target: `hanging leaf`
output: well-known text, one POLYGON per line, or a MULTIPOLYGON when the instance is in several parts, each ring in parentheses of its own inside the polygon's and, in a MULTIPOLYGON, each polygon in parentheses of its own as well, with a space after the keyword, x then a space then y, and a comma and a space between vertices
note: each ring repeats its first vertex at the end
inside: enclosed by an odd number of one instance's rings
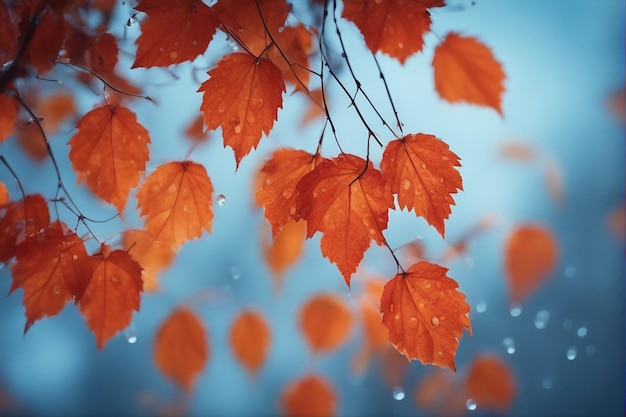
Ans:
POLYGON ((450 206, 455 204, 451 194, 463 189, 461 176, 456 167, 460 166, 459 157, 449 150, 448 145, 434 136, 419 133, 408 135, 400 139, 389 142, 385 149, 381 163, 381 171, 391 187, 391 191, 397 195, 400 208, 413 209, 417 216, 423 216, 443 237, 445 231, 444 222, 451 212, 450 206))
POLYGON ((9 199, 10 199, 8 191, 6 186, 4 183, 0 182, 0 210, 1 210, 3 206, 9 203, 9 199))
POLYGON ((176 254, 175 250, 169 245, 162 242, 155 241, 151 234, 144 230, 133 230, 128 230, 123 233, 123 244, 124 248, 138 264, 142 266, 142 270, 143 292, 151 292, 159 289, 158 275, 164 269, 170 266, 173 261, 176 254))
POLYGON ((271 59, 282 71, 284 80, 299 89, 307 90, 310 77, 309 64, 309 57, 312 53, 313 49, 314 37, 317 33, 303 25, 292 26, 288 26, 274 35, 274 43, 267 53, 267 58, 271 59))
POLYGON ((118 61, 118 46, 116 38, 111 33, 103 33, 91 41, 89 45, 89 56, 90 66, 93 71, 97 73, 112 73, 118 61))
POLYGON ((352 324, 352 316, 342 299, 333 294, 319 294, 310 299, 301 307, 299 320, 301 330, 311 349, 315 353, 334 350, 346 340, 352 324))
POLYGON ((328 381, 317 375, 312 374, 292 382, 284 389, 281 400, 283 410, 286 417, 327 417, 334 416, 336 412, 336 395, 333 388, 328 381))
POLYGON ((163 375, 172 380, 188 392, 192 392, 196 379, 205 367, 209 357, 209 347, 205 330, 200 319, 190 309, 183 307, 179 307, 163 322, 157 331, 154 343, 154 363, 163 375))
POLYGON ((235 320, 231 328, 230 335, 230 346, 236 358, 246 369, 252 376, 256 376, 259 370, 265 361, 271 342, 271 335, 266 321, 260 313, 251 310, 247 310, 240 313, 235 320))
POLYGON ((440 417, 449 417, 466 415, 467 411, 467 394, 463 383, 456 378, 456 374, 448 369, 435 369, 420 380, 415 390, 414 398, 417 406, 426 411, 428 415, 440 417))
POLYGON ((389 339, 400 353, 404 354, 409 360, 418 359, 424 364, 431 364, 456 370, 454 358, 458 344, 464 328, 472 334, 468 315, 470 308, 465 299, 465 295, 457 290, 458 283, 446 275, 448 269, 425 261, 421 261, 412 265, 407 272, 398 274, 385 285, 381 300, 381 311, 383 315, 383 322, 389 331, 389 339))
POLYGON ((211 233, 213 216, 212 199, 213 187, 205 169, 202 165, 189 161, 166 163, 158 167, 144 182, 137 193, 137 207, 140 211, 140 215, 146 217, 145 229, 159 242, 177 248, 187 241, 201 236, 203 230, 211 233))
POLYGON ((468 396, 475 402, 477 409, 484 410, 488 409, 497 411, 502 413, 506 413, 515 398, 516 390, 514 375, 512 371, 505 361, 498 357, 490 355, 483 355, 473 359, 468 371, 466 379, 467 391, 468 396))
POLYGON ((274 278, 276 288, 279 288, 285 271, 296 262, 302 253, 306 236, 306 223, 302 221, 298 222, 288 221, 271 242, 264 241, 263 245, 265 260, 269 267, 274 278))
POLYGON ((2 110, 0 113, 0 142, 6 140, 13 132, 15 127, 15 123, 17 119, 18 111, 18 106, 17 101, 7 95, 3 93, 0 93, 0 107, 2 110))
POLYGON ((34 235, 47 227, 50 223, 50 219, 47 204, 43 197, 39 194, 35 194, 26 196, 17 202, 10 202, 0 208, 0 243, 0 262, 6 262, 15 256, 17 246, 23 242, 27 236, 34 235))

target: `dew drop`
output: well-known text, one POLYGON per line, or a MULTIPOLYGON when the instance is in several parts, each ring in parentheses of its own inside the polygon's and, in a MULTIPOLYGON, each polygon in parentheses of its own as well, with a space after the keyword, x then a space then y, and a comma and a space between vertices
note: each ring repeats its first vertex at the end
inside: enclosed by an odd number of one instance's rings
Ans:
POLYGON ((426 170, 426 166, 425 163, 422 163, 421 166, 421 170, 424 170, 422 171, 426 170))
POLYGON ((114 284, 118 284, 120 280, 121 279, 117 276, 113 275, 110 277, 110 281, 114 284))
POLYGON ((394 317, 395 320, 399 320, 400 319, 400 315, 401 314, 397 313, 396 314, 394 317))
POLYGON ((423 302, 420 302, 418 305, 419 308, 422 309, 425 307, 425 306, 423 302))
POLYGON ((431 320, 431 324, 433 327, 437 327, 440 323, 440 319, 438 317, 434 316, 431 320))
POLYGON ((510 310, 510 314, 512 317, 516 317, 520 316, 522 312, 522 308, 520 304, 516 303, 512 303, 510 310))
POLYGON ((289 189, 285 189, 282 194, 283 198, 288 199, 292 197, 294 190, 293 188, 287 188, 289 189))
POLYGON ((364 215, 362 219, 362 221, 365 226, 369 226, 371 223, 370 217, 368 215, 364 215))
POLYGON ((549 378, 544 378, 542 382, 542 387, 547 390, 551 389, 553 385, 553 381, 549 378))
POLYGON ((577 333, 578 337, 583 338, 587 335, 587 328, 583 326, 583 327, 578 328, 577 333))
POLYGON ((537 314, 535 318, 534 324, 536 328, 541 330, 545 328, 546 327, 550 317, 550 313, 546 310, 542 310, 537 313, 537 314))
POLYGON ((178 52, 174 51, 171 51, 169 54, 170 59, 172 59, 173 60, 178 58, 178 52))
POLYGON ((393 390, 393 398, 398 401, 400 401, 404 399, 405 397, 405 393, 401 386, 395 386, 393 390))
POLYGON ((52 288, 52 293, 56 295, 60 294, 61 290, 61 288, 59 284, 54 284, 52 288))
POLYGON ((467 400, 465 405, 466 405, 467 410, 472 411, 476 410, 477 406, 476 401, 470 398, 470 399, 467 400))
POLYGON ((194 46, 198 44, 198 41, 197 40, 193 40, 192 42, 192 46, 193 44, 194 46))
POLYGON ((222 114, 225 112, 225 108, 221 106, 218 107, 218 111, 221 115, 222 114))
POLYGON ((567 359, 571 361, 572 360, 574 360, 577 356, 577 350, 576 346, 570 346, 567 351, 566 354, 567 359))
POLYGON ((183 206, 183 210, 184 212, 188 212, 189 210, 189 208, 187 204, 184 204, 183 206))
POLYGON ((235 280, 239 280, 241 277, 241 271, 239 267, 237 266, 232 266, 230 269, 232 279, 235 280))
POLYGON ((178 187, 176 186, 178 185, 172 184, 168 187, 168 192, 172 193, 176 191, 178 187))
POLYGON ((78 259, 78 255, 74 254, 72 257, 73 260, 77 260, 78 259))
POLYGON ((513 338, 508 337, 504 339, 502 343, 506 350, 507 354, 514 354, 516 350, 514 340, 513 338))
POLYGON ((411 181, 408 179, 404 179, 402 182, 402 188, 405 190, 409 190, 411 186, 411 181))
POLYGON ((124 331, 124 336, 129 344, 133 344, 137 342, 137 333, 135 328, 133 324, 130 324, 124 331))
POLYGON ((429 191, 431 195, 434 194, 435 194, 435 190, 434 189, 430 189, 430 191, 429 191))
POLYGON ((291 216, 294 216, 296 214, 296 210, 295 207, 291 207, 289 212, 291 216))
POLYGON ((398 42, 398 43, 397 45, 399 49, 402 49, 404 46, 402 42, 398 42))
POLYGON ((219 194, 217 197, 217 202, 220 207, 223 206, 226 202, 226 198, 224 194, 219 194))
POLYGON ((410 321, 414 322, 417 321, 417 317, 413 316, 411 316, 410 319, 410 321))
POLYGON ((375 0, 376 5, 377 4, 381 4, 382 2, 382 0, 375 0))
POLYGON ((259 108, 263 107, 264 102, 263 98, 259 97, 255 97, 251 99, 251 102, 254 107, 259 108))
POLYGON ((241 125, 238 125, 234 127, 234 130, 235 134, 240 134, 242 130, 241 125))
POLYGON ((394 304, 390 304, 390 311, 393 312, 394 308, 394 304))
POLYGON ((487 304, 485 301, 481 301, 477 303, 476 307, 476 311, 479 313, 484 313, 487 309, 487 304))
POLYGON ((159 50, 161 53, 165 52, 165 48, 164 47, 160 47, 159 50))

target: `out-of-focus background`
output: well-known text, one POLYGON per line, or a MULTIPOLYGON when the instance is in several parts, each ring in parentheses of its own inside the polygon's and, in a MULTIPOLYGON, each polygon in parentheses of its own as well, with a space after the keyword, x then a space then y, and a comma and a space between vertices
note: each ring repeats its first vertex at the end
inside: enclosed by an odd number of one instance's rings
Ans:
MULTIPOLYGON (((470 302, 473 336, 463 335, 455 362, 461 373, 478 354, 489 353, 504 359, 514 373, 518 390, 509 416, 621 416, 624 410, 625 337, 624 239, 611 221, 624 204, 625 177, 624 116, 612 113, 611 96, 624 89, 625 5, 622 0, 524 0, 478 0, 474 2, 450 0, 448 7, 432 10, 433 33, 427 35, 424 53, 410 58, 404 68, 384 56, 380 61, 407 132, 435 134, 462 158, 463 192, 454 197, 457 203, 446 225, 445 241, 421 219, 405 212, 393 212, 385 235, 393 248, 419 238, 434 261, 485 216, 495 221, 492 227, 470 239, 468 250, 445 264, 470 302), (445 103, 435 95, 431 63, 434 46, 451 30, 476 37, 488 45, 507 73, 502 117, 491 109, 445 103), (530 222, 543 225, 553 232, 561 246, 554 274, 522 304, 511 307, 503 271, 503 244, 508 233, 517 225, 530 222), (502 156, 502 146, 521 142, 538 156, 528 162, 502 156)), ((319 234, 308 242, 302 260, 285 275, 281 290, 275 293, 258 234, 265 221, 261 210, 254 208, 251 180, 260 163, 275 147, 288 145, 314 152, 321 129, 321 121, 300 128, 305 102, 296 96, 287 98, 274 130, 236 171, 231 149, 224 149, 217 133, 193 151, 190 158, 205 165, 217 193, 227 198, 222 206, 215 205, 214 232, 184 246, 170 269, 161 276, 161 292, 143 295, 140 313, 135 314, 131 327, 110 341, 103 351, 97 351, 94 340, 76 309, 68 305, 59 316, 37 322, 25 336, 21 290, 0 300, 0 413, 24 415, 152 415, 178 403, 182 392, 155 369, 151 355, 155 330, 172 309, 200 293, 209 295, 210 301, 192 304, 207 329, 211 352, 209 362, 186 405, 188 414, 207 416, 264 416, 281 414, 279 395, 291 381, 313 370, 331 382, 338 399, 338 416, 394 415, 401 416, 430 415, 414 403, 414 389, 433 368, 412 362, 399 388, 407 395, 398 395, 383 381, 377 360, 364 375, 354 376, 350 363, 363 338, 355 326, 346 343, 334 353, 313 358, 298 328, 299 307, 314 294, 331 291, 350 301, 351 296, 338 270, 320 255, 319 234), (247 376, 228 347, 228 331, 235 315, 248 306, 263 312, 274 334, 269 355, 256 380, 247 376)), ((148 173, 164 162, 185 158, 190 146, 181 132, 198 113, 201 97, 196 91, 208 68, 191 72, 192 64, 170 68, 178 79, 162 69, 127 73, 160 105, 138 102, 132 106, 153 139, 148 173)), ((0 145, 0 151, 18 170, 21 181, 34 191, 48 193, 55 188, 50 163, 33 164, 8 141, 0 145)), ((341 27, 361 81, 386 112, 388 105, 374 65, 361 50, 359 33, 345 21, 341 27)), ((365 135, 349 110, 338 104, 334 115, 345 145, 354 153, 364 154, 365 135)), ((128 38, 121 50, 131 51, 139 30, 138 23, 126 25, 134 10, 123 1, 117 6, 114 33, 128 38)), ((392 278, 396 265, 387 251, 377 247, 367 253, 362 268, 392 278)), ((70 126, 50 140, 70 186, 74 183, 65 145, 74 132, 70 126)), ((79 190, 76 197, 87 213, 114 213, 79 190)), ((12 274, 7 266, 0 271, 0 293, 8 294, 12 274)), ((77 98, 84 112, 101 99, 87 91, 77 98)), ((116 238, 105 223, 93 227, 99 235, 116 238)), ((197 67, 214 65, 209 54, 193 63, 197 67)), ((338 152, 329 139, 323 151, 330 157, 338 152)), ((0 181, 13 185, 7 170, 0 170, 0 181)), ((467 415, 497 415, 476 408, 467 415)), ((136 214, 128 214, 129 225, 137 221, 136 214)), ((330 94, 342 103, 337 87, 330 94)), ((122 56, 119 66, 132 63, 122 56)))

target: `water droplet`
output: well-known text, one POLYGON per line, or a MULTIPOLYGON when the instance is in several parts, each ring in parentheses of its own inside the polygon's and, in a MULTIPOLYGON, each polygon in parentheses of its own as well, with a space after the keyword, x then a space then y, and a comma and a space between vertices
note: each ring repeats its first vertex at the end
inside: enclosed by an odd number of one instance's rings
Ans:
POLYGON ((487 309, 487 304, 485 301, 481 301, 477 303, 476 307, 476 311, 479 313, 484 313, 487 309))
POLYGON ((543 329, 546 327, 550 317, 550 313, 546 310, 541 310, 536 315, 534 324, 537 329, 543 329))
POLYGON ((172 184, 168 187, 168 192, 172 193, 176 191, 178 187, 176 186, 178 185, 172 184))
POLYGON ((221 114, 225 112, 225 108, 221 106, 218 107, 218 112, 221 114))
POLYGON ((239 267, 237 266, 233 266, 230 268, 232 280, 233 279, 235 280, 239 280, 241 277, 241 271, 239 267))
POLYGON ((435 327, 437 327, 440 323, 440 319, 438 317, 434 316, 431 320, 431 325, 435 327))
POLYGON ((259 97, 255 97, 251 99, 251 101, 252 105, 257 108, 261 108, 263 106, 264 102, 263 98, 259 97))
POLYGON ((411 316, 410 319, 410 321, 414 322, 417 321, 417 317, 413 316, 411 316))
POLYGON ((409 190, 411 186, 411 181, 408 179, 404 179, 402 182, 402 188, 405 190, 409 190))
POLYGON ((110 277, 110 281, 114 284, 118 284, 120 280, 121 279, 117 276, 113 275, 110 277))
POLYGON ((567 359, 570 360, 570 361, 575 359, 577 355, 577 350, 576 346, 570 346, 567 351, 566 354, 567 359))
POLYGON ((296 214, 296 210, 295 207, 291 207, 289 212, 291 216, 292 216, 296 214))
POLYGON ((131 323, 124 331, 124 336, 129 344, 133 344, 137 342, 137 333, 135 328, 133 324, 131 323))
POLYGON ((425 306, 423 302, 420 302, 418 305, 420 309, 423 309, 425 306))
POLYGON ((565 268, 564 273, 566 277, 571 278, 575 276, 576 274, 576 268, 573 266, 569 266, 565 268))
POLYGON ((430 192, 430 194, 435 194, 435 191, 436 190, 432 189, 428 192, 430 192))
POLYGON ((370 237, 373 238, 376 234, 376 230, 372 228, 370 228, 368 234, 369 232, 370 237))
POLYGON ((224 194, 219 194, 217 197, 217 202, 220 207, 223 206, 226 202, 226 198, 224 194))
POLYGON ((402 42, 398 42, 398 43, 397 45, 399 49, 402 49, 404 46, 402 42))
POLYGON ((362 219, 362 221, 365 226, 369 226, 371 223, 371 221, 370 216, 366 215, 364 215, 362 219))
POLYGON ((74 254, 73 256, 72 254, 72 259, 75 260, 79 259, 78 258, 78 255, 74 254))
POLYGON ((509 354, 514 354, 516 350, 515 347, 514 339, 509 337, 508 337, 503 340, 503 345, 506 349, 506 352, 509 354))
POLYGON ((241 125, 236 125, 234 128, 235 135, 236 134, 240 134, 242 130, 241 125))
POLYGON ((292 188, 288 188, 283 191, 282 195, 285 199, 289 199, 293 195, 294 189, 292 188))
POLYGON ((187 204, 184 204, 183 206, 183 210, 184 212, 188 212, 189 210, 189 208, 187 204))
POLYGON ((160 47, 159 50, 162 54, 165 50, 165 48, 164 47, 160 47))
POLYGON ((583 327, 578 328, 577 333, 577 335, 581 338, 585 337, 587 334, 587 328, 583 326, 583 327))
POLYGON ((466 406, 467 410, 472 411, 476 410, 477 406, 476 402, 472 399, 471 398, 466 401, 466 406))
POLYGON ((171 51, 169 54, 170 59, 172 59, 173 60, 178 58, 178 52, 176 51, 171 51))
POLYGON ((398 401, 400 401, 404 399, 405 397, 405 393, 401 386, 395 386, 393 390, 393 398, 398 401))
POLYGON ((193 44, 194 46, 198 44, 198 41, 197 40, 193 40, 192 42, 192 46, 193 44))
POLYGON ((390 311, 393 312, 394 308, 394 304, 390 304, 390 311))
POLYGON ((522 308, 520 304, 516 303, 512 303, 510 310, 510 314, 512 317, 516 317, 520 316, 522 312, 522 308))
POLYGON ((553 381, 549 378, 544 378, 542 382, 542 387, 547 390, 552 388, 553 384, 553 381))
POLYGON ((59 284, 57 283, 58 284, 54 284, 52 288, 52 293, 56 295, 60 294, 61 290, 61 288, 59 284))
POLYGON ((421 166, 421 170, 426 170, 426 166, 425 163, 422 163, 421 166))
POLYGON ((400 315, 401 314, 397 313, 396 314, 394 317, 395 320, 399 320, 400 319, 400 315))

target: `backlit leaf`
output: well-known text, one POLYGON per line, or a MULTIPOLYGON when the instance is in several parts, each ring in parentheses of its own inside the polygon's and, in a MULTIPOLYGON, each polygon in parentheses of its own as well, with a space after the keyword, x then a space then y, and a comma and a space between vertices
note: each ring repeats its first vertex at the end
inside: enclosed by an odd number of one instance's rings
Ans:
POLYGON ((212 9, 200 0, 141 0, 135 9, 145 13, 149 16, 141 25, 142 34, 136 41, 138 47, 132 68, 160 66, 165 67, 187 61, 191 61, 205 52, 219 24, 219 20, 212 9))
POLYGON ((90 256, 92 273, 89 283, 78 303, 80 311, 96 338, 98 349, 103 349, 108 340, 118 332, 124 329, 130 324, 133 310, 139 311, 140 305, 140 294, 142 290, 141 267, 126 251, 120 250, 111 251, 107 245, 102 245, 102 253, 90 256))
POLYGON ((123 245, 125 249, 138 264, 143 268, 142 272, 143 288, 144 292, 149 292, 159 290, 158 274, 164 269, 170 266, 176 254, 175 250, 169 245, 154 240, 151 234, 145 230, 128 230, 123 233, 123 245))
POLYGON ((433 61, 435 87, 441 97, 450 102, 465 102, 473 104, 492 107, 502 115, 502 109, 501 104, 504 85, 505 74, 499 62, 494 58, 490 49, 475 38, 462 36, 455 33, 449 33, 440 45, 435 49, 433 61))
POLYGON ((197 378, 205 367, 209 356, 209 347, 206 333, 201 321, 194 312, 184 307, 179 307, 163 322, 157 331, 154 343, 154 362, 157 367, 165 376, 184 388, 187 392, 191 392, 197 378))
POLYGON ((85 181, 92 192, 104 200, 112 204, 120 211, 124 209, 130 190, 138 185, 140 175, 145 169, 146 162, 149 158, 148 146, 150 139, 148 131, 140 124, 132 111, 118 104, 113 106, 105 105, 94 109, 85 114, 77 123, 78 132, 69 140, 70 151, 69 155, 73 169, 77 172, 79 182, 85 181))
POLYGON ((275 44, 268 50, 267 57, 271 59, 283 72, 284 81, 290 83, 298 89, 307 89, 310 76, 309 67, 309 56, 313 51, 314 34, 311 30, 301 24, 294 27, 286 27, 274 35, 275 44))
POLYGON ((266 321, 260 313, 251 310, 247 310, 239 314, 232 325, 230 333, 230 345, 233 352, 238 361, 242 364, 251 375, 255 376, 265 361, 270 346, 271 336, 269 328, 266 321))
POLYGON ((210 78, 202 84, 198 91, 203 93, 203 100, 200 108, 203 114, 205 124, 210 131, 221 126, 224 146, 229 146, 233 149, 237 165, 238 166, 242 158, 257 146, 263 134, 269 134, 277 117, 278 109, 282 107, 282 93, 286 90, 281 70, 268 58, 258 58, 248 53, 231 53, 218 62, 217 67, 208 72, 210 78))
POLYGON ((537 289, 551 274, 556 264, 559 251, 559 245, 552 232, 543 226, 536 224, 523 224, 518 226, 507 236, 505 247, 505 273, 508 280, 510 302, 521 302, 537 289))
POLYGON ((450 206, 455 204, 451 194, 463 189, 461 176, 456 167, 460 166, 459 157, 449 150, 448 145, 434 136, 421 134, 410 134, 401 139, 395 140, 388 143, 385 149, 381 163, 381 170, 385 179, 389 182, 392 192, 397 194, 398 202, 401 209, 413 210, 417 216, 423 216, 443 237, 445 231, 444 222, 451 212, 450 206))
POLYGON ((160 166, 146 179, 137 193, 137 206, 140 211, 140 215, 146 217, 145 228, 156 240, 177 248, 187 241, 201 236, 203 230, 211 233, 213 216, 212 200, 213 186, 204 166, 190 161, 166 163, 160 166))
POLYGON ((24 242, 17 247, 17 261, 13 268, 13 279, 10 293, 19 288, 23 289, 23 303, 26 309, 25 314, 27 320, 25 326, 25 333, 35 321, 47 316, 53 316, 59 313, 66 303, 73 298, 80 299, 91 274, 87 260, 88 258, 83 242, 78 236, 61 223, 55 222, 38 233, 27 236, 24 242))
POLYGON ((7 95, 3 93, 0 93, 0 107, 2 110, 0 113, 0 142, 1 142, 8 138, 13 132, 15 127, 15 123, 17 119, 18 111, 18 106, 17 101, 7 95))
POLYGON ((299 317, 300 327, 312 351, 315 353, 334 350, 346 340, 349 333, 353 320, 350 312, 342 299, 336 295, 328 293, 316 295, 305 303, 301 308, 299 317))
POLYGON ((431 7, 439 7, 445 5, 443 0, 410 1, 394 0, 382 1, 378 0, 353 0, 343 2, 344 7, 342 17, 353 22, 363 35, 368 48, 373 52, 382 52, 404 63, 409 56, 422 50, 423 44, 423 37, 430 29, 431 19, 427 9, 431 7))
POLYGON ((372 163, 350 154, 341 154, 331 160, 324 160, 312 171, 301 178, 297 185, 296 208, 301 218, 307 220, 307 238, 311 237, 318 231, 322 232, 321 245, 322 254, 337 266, 349 287, 351 274, 355 272, 372 240, 381 246, 385 241, 382 231, 387 228, 388 210, 393 207, 393 197, 385 180, 380 172, 373 167, 372 163))
POLYGON ((0 262, 6 262, 15 256, 17 246, 24 241, 26 237, 38 233, 42 229, 46 228, 50 223, 50 219, 47 204, 43 197, 39 194, 35 194, 26 196, 18 202, 10 202, 0 208, 0 262))
POLYGON ((89 47, 89 59, 91 68, 97 73, 106 72, 112 72, 114 69, 118 61, 118 47, 116 38, 109 33, 104 33, 91 41, 89 47))
POLYGON ((484 410, 490 409, 505 413, 509 409, 516 395, 516 386, 513 372, 504 360, 498 357, 490 355, 485 355, 474 358, 467 373, 466 382, 468 396, 476 403, 477 409, 484 410))
POLYGON ((286 270, 296 262, 302 253, 306 236, 306 223, 302 221, 299 222, 289 221, 283 227, 277 235, 269 242, 264 241, 263 246, 265 259, 275 279, 276 287, 278 287, 286 270))
POLYGON ((73 117, 76 112, 76 108, 73 94, 66 92, 58 92, 49 95, 38 100, 36 104, 38 112, 43 118, 41 123, 43 128, 47 135, 52 135, 57 133, 60 125, 68 118, 73 117))
POLYGON ((332 386, 328 381, 317 375, 312 374, 291 382, 285 389, 282 394, 281 401, 282 408, 286 417, 327 417, 334 416, 336 412, 336 395, 332 386))
POLYGON ((424 364, 431 364, 456 370, 454 356, 464 327, 471 333, 469 315, 470 306, 465 302, 465 295, 457 290, 458 283, 446 275, 448 269, 425 261, 421 261, 412 265, 406 273, 399 273, 386 284, 381 299, 381 311, 383 315, 383 322, 389 331, 389 339, 400 353, 404 354, 409 360, 418 359, 424 364))

